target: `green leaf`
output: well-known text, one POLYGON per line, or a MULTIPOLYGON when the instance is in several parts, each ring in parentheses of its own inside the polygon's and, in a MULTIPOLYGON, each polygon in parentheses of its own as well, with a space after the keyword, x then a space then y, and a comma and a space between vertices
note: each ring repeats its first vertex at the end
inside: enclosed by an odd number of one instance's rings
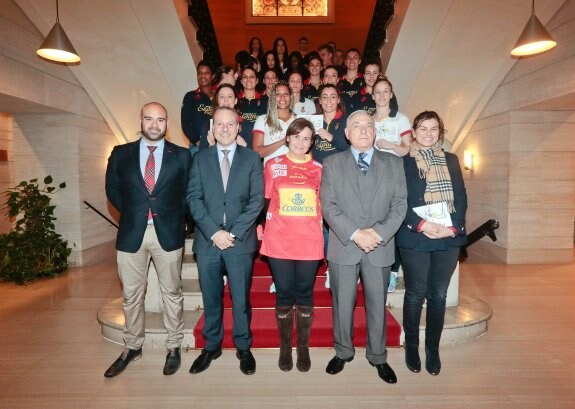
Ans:
POLYGON ((49 175, 45 177, 44 181, 45 185, 46 183, 47 185, 52 183, 53 181, 53 177, 52 179, 51 175, 49 175))
POLYGON ((66 187, 66 183, 65 182, 61 182, 63 183, 60 183, 59 187, 60 189, 64 189, 66 187))
POLYGON ((47 190, 48 193, 52 193, 56 188, 51 186, 48 186, 46 190, 47 190))

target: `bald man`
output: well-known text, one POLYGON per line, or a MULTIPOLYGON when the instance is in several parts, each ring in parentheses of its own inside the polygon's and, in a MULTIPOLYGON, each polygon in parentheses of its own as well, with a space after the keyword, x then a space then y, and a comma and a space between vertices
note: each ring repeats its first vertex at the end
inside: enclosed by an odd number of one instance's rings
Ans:
POLYGON ((168 352, 163 370, 164 375, 171 375, 179 369, 181 361, 180 348, 183 337, 183 299, 181 287, 181 272, 183 248, 185 237, 185 217, 187 210, 185 198, 188 174, 191 167, 191 157, 188 150, 164 140, 168 124, 168 116, 165 107, 155 101, 142 106, 140 118, 141 140, 114 147, 109 159, 106 174, 106 191, 108 199, 121 215, 116 244, 118 270, 123 286, 123 306, 125 319, 124 338, 125 349, 118 359, 109 367, 104 376, 110 378, 122 373, 130 362, 141 358, 145 332, 144 313, 144 301, 150 259, 154 262, 158 277, 164 310, 163 319, 168 335, 166 346, 168 352))

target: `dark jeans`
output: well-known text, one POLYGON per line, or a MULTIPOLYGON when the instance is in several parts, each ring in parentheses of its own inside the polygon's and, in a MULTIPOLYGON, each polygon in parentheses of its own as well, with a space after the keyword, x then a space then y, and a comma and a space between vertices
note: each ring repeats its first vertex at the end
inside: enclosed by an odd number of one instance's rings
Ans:
POLYGON ((281 259, 269 257, 269 262, 276 290, 276 306, 291 306, 296 305, 313 306, 313 289, 315 277, 320 260, 293 260, 281 259))
POLYGON ((419 344, 419 327, 423 303, 427 298, 426 321, 426 350, 437 351, 444 323, 447 291, 452 274, 458 261, 459 247, 451 247, 443 251, 419 251, 411 249, 400 248, 401 257, 404 269, 405 289, 406 287, 403 310, 403 323, 405 335, 405 347, 417 348, 419 344))

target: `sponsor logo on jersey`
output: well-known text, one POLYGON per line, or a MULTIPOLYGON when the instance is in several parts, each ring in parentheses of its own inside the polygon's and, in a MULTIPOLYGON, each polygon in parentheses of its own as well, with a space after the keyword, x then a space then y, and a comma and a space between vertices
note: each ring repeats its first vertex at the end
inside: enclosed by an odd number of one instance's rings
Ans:
POLYGON ((316 216, 316 194, 315 190, 302 188, 303 189, 285 188, 279 188, 280 204, 279 214, 283 216, 316 216))

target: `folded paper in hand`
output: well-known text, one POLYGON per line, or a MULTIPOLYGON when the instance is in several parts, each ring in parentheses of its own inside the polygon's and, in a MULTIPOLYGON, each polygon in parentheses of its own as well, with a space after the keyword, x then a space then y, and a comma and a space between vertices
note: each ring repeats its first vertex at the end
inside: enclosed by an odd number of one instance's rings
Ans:
POLYGON ((313 125, 317 134, 318 130, 323 128, 323 115, 297 115, 297 118, 303 118, 309 120, 313 125))
POLYGON ((449 227, 453 226, 451 218, 449 212, 448 207, 446 202, 440 202, 431 204, 412 208, 415 213, 426 221, 440 224, 449 227))

